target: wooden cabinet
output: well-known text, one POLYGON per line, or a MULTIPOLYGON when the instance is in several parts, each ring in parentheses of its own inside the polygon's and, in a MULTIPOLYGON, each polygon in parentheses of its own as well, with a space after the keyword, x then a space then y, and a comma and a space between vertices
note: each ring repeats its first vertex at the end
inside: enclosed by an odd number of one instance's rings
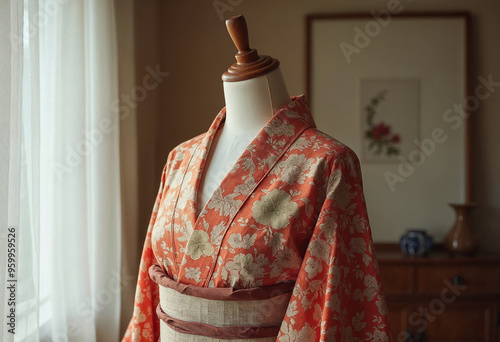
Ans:
POLYGON ((498 333, 500 294, 500 256, 482 254, 472 257, 451 257, 439 246, 426 257, 410 257, 399 251, 396 245, 375 245, 382 284, 387 298, 393 341, 423 341, 442 342, 446 341, 481 342, 486 341, 491 342, 500 341, 498 333))

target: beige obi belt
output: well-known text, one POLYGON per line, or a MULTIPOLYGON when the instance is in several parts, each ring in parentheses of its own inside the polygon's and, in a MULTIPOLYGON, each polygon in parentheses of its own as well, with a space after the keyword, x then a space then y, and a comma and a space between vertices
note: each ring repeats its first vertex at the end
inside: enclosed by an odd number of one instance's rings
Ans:
POLYGON ((270 342, 276 340, 283 319, 293 290, 294 282, 289 282, 268 286, 245 289, 221 288, 208 288, 178 283, 170 278, 159 265, 155 264, 148 269, 151 279, 159 285, 160 301, 156 311, 160 319, 160 333, 162 342, 172 341, 179 342, 221 341, 270 342))

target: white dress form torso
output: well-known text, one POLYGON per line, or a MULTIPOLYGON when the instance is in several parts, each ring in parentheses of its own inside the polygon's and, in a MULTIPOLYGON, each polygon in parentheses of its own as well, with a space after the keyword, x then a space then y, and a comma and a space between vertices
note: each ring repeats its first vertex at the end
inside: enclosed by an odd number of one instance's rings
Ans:
POLYGON ((223 82, 226 107, 226 117, 224 123, 217 133, 212 144, 204 169, 197 199, 198 213, 202 210, 216 189, 251 142, 274 114, 291 100, 290 99, 281 71, 277 68, 269 73, 258 77, 236 82, 223 82))

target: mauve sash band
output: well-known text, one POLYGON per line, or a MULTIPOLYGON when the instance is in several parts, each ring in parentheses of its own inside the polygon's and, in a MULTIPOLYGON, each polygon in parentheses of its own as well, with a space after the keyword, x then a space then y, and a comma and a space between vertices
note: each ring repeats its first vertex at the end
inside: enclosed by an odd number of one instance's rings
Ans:
POLYGON ((162 286, 173 289, 182 294, 202 298, 214 300, 232 300, 236 301, 255 300, 269 299, 280 295, 292 292, 295 283, 294 281, 290 281, 273 285, 245 289, 223 288, 209 288, 201 287, 189 284, 185 284, 179 283, 169 277, 164 271, 161 266, 157 264, 153 264, 149 269, 149 275, 153 281, 162 286))

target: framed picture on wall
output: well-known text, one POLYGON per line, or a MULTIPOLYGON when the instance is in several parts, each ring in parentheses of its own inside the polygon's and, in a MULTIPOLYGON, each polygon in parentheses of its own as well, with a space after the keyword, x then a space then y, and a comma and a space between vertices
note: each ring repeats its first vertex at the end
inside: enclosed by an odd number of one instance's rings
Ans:
POLYGON ((465 13, 390 13, 388 8, 384 17, 381 12, 364 14, 327 14, 309 15, 306 19, 306 67, 307 93, 318 128, 352 148, 360 159, 366 200, 375 242, 396 242, 408 228, 427 229, 439 243, 454 222, 454 213, 448 203, 463 203, 470 200, 469 144, 470 127, 464 103, 468 95, 468 49, 469 15, 465 13))

